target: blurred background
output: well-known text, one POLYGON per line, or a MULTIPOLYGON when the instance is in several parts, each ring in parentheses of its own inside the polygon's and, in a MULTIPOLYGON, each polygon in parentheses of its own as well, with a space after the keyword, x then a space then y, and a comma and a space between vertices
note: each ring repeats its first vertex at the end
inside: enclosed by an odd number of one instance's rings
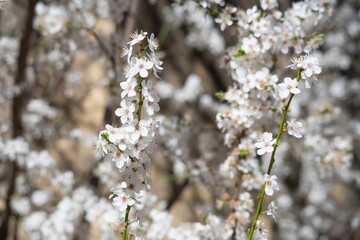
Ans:
MULTIPOLYGON (((205 214, 210 211, 225 218, 232 210, 215 208, 224 193, 224 182, 217 172, 231 150, 224 143, 224 135, 216 125, 216 114, 223 109, 225 103, 215 97, 215 93, 224 92, 234 84, 226 65, 226 51, 240 41, 236 28, 228 27, 223 31, 214 20, 217 16, 208 9, 199 7, 199 1, 139 0, 51 0, 8 0, 0 2, 0 173, 0 239, 112 239, 119 235, 110 222, 117 217, 111 212, 110 189, 117 183, 116 170, 94 152, 99 131, 103 130, 106 124, 119 125, 119 119, 114 113, 119 106, 121 90, 119 83, 125 80, 124 69, 127 60, 122 57, 122 49, 130 39, 130 34, 136 30, 154 33, 160 44, 158 55, 164 63, 157 89, 161 98, 159 117, 161 125, 156 143, 158 148, 152 155, 153 167, 152 196, 148 201, 148 208, 168 211, 174 228, 185 222, 202 222, 205 214), (89 208, 81 198, 96 199, 89 208), (45 232, 53 226, 59 224, 56 230, 45 232), (59 214, 57 209, 67 208, 59 214)), ((323 122, 321 133, 344 138, 336 144, 348 146, 349 162, 345 168, 334 166, 310 170, 303 157, 314 163, 316 154, 300 145, 316 145, 326 152, 327 146, 314 138, 303 144, 303 139, 286 141, 280 151, 278 172, 282 166, 281 180, 287 191, 278 195, 279 205, 290 211, 281 212, 278 223, 270 222, 272 239, 360 239, 360 94, 360 44, 360 2, 356 0, 336 1, 330 17, 316 27, 314 31, 324 33, 321 45, 316 53, 323 67, 323 72, 318 84, 297 105, 308 124, 323 122)), ((284 67, 291 63, 292 53, 276 55, 277 61, 274 71, 281 79, 290 72, 284 67)), ((258 1, 234 1, 221 1, 244 10, 259 4, 258 1)), ((279 10, 284 11, 297 1, 280 1, 279 10)))

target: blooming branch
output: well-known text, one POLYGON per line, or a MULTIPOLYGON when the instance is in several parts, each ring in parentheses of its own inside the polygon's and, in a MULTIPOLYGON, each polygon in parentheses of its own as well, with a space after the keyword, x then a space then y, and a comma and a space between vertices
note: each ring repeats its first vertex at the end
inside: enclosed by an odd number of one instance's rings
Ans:
POLYGON ((119 84, 123 90, 121 95, 122 99, 120 106, 114 113, 120 118, 122 125, 121 127, 106 126, 106 130, 100 132, 97 147, 102 154, 106 155, 105 159, 115 162, 121 176, 122 181, 111 189, 112 193, 110 197, 113 201, 113 205, 117 207, 120 212, 125 215, 124 224, 124 228, 122 232, 122 240, 128 239, 128 227, 130 224, 129 216, 131 208, 135 204, 140 204, 146 190, 150 190, 150 173, 149 173, 151 161, 149 155, 153 147, 153 141, 158 125, 153 116, 155 111, 159 110, 158 104, 159 98, 149 77, 152 72, 154 77, 158 77, 157 71, 161 69, 161 61, 156 58, 155 51, 158 47, 158 43, 153 34, 147 39, 147 32, 135 33, 131 35, 132 40, 128 43, 129 47, 125 49, 124 55, 128 57, 128 70, 126 74, 126 81, 119 84), (149 53, 145 52, 150 49, 149 53))
MULTIPOLYGON (((262 188, 262 190, 258 198, 258 203, 255 214, 253 219, 252 224, 248 231, 248 240, 251 240, 254 233, 257 227, 257 222, 262 210, 262 205, 264 198, 265 194, 272 196, 273 194, 273 190, 279 190, 276 181, 276 176, 270 176, 275 159, 276 150, 277 150, 282 133, 285 128, 285 123, 286 117, 290 107, 293 97, 301 91, 297 88, 298 82, 305 76, 314 78, 316 75, 321 73, 321 69, 316 58, 309 55, 305 57, 302 56, 294 61, 294 64, 289 67, 297 69, 297 75, 296 79, 292 80, 289 78, 285 78, 284 83, 279 85, 279 94, 282 99, 287 98, 290 93, 290 96, 286 104, 283 108, 282 118, 278 129, 277 136, 273 144, 273 150, 271 156, 270 161, 267 172, 265 175, 265 182, 262 188), (302 74, 303 72, 307 72, 307 74, 302 74), (306 63, 311 62, 308 64, 306 63)), ((298 128, 302 127, 302 123, 296 122, 292 121, 288 121, 288 130, 290 135, 293 135, 298 138, 302 135, 298 132, 298 128)), ((264 148, 260 148, 257 154, 261 155, 265 152, 264 148)), ((263 147, 263 146, 259 144, 255 147, 263 147)), ((272 139, 272 137, 268 137, 268 141, 272 139)), ((267 146, 267 150, 270 150, 270 146, 267 146)), ((263 134, 271 134, 266 132, 263 134)))

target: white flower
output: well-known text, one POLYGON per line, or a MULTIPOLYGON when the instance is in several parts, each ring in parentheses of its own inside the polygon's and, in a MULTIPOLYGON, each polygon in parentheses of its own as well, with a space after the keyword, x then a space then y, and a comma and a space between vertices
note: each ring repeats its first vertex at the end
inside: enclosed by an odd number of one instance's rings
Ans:
POLYGON ((11 206, 15 212, 16 212, 20 215, 28 215, 30 213, 31 209, 31 204, 28 198, 24 197, 25 198, 12 198, 11 202, 11 206))
POLYGON ((231 15, 227 14, 229 13, 222 12, 219 16, 219 17, 215 19, 215 22, 219 24, 221 24, 220 27, 221 31, 224 31, 226 27, 226 26, 230 26, 234 23, 233 22, 231 18, 231 15))
POLYGON ((116 208, 117 206, 119 210, 123 212, 126 210, 127 206, 132 206, 136 201, 130 196, 123 192, 117 194, 120 194, 113 198, 113 204, 116 208))
POLYGON ((9 140, 6 144, 4 149, 2 150, 5 157, 5 158, 10 160, 13 161, 22 159, 23 157, 27 155, 30 151, 28 143, 21 137, 17 137, 19 138, 9 140))
POLYGON ((261 0, 260 3, 262 9, 265 10, 269 10, 273 9, 278 6, 278 4, 277 0, 261 0))
POLYGON ((135 105, 129 101, 125 100, 122 100, 120 105, 122 106, 116 110, 115 113, 117 116, 121 118, 122 125, 123 124, 124 124, 129 121, 128 120, 132 121, 134 117, 135 107, 135 105))
POLYGON ((55 118, 56 114, 56 110, 48 105, 50 104, 44 100, 40 99, 31 99, 26 107, 26 110, 30 112, 35 113, 42 117, 50 118, 55 118))
POLYGON ((153 62, 154 66, 157 70, 161 70, 159 71, 163 70, 163 67, 160 66, 163 64, 163 61, 162 61, 158 58, 154 52, 150 53, 152 54, 147 54, 148 57, 151 62, 153 62))
POLYGON ((107 130, 108 136, 108 140, 113 143, 115 144, 119 142, 122 138, 122 136, 121 136, 118 128, 114 128, 114 127, 108 124, 105 125, 107 126, 105 126, 107 130))
POLYGON ((143 58, 139 59, 140 58, 133 58, 131 62, 131 67, 126 77, 130 77, 134 76, 139 73, 140 77, 145 78, 148 76, 148 70, 152 68, 154 66, 153 62, 147 60, 143 58))
POLYGON ((142 190, 143 189, 142 184, 142 180, 138 179, 135 174, 131 174, 133 175, 130 175, 130 177, 127 181, 127 189, 135 193, 139 194, 142 190))
POLYGON ((35 168, 40 169, 42 170, 40 171, 46 171, 47 169, 54 168, 56 164, 55 165, 55 161, 47 151, 44 150, 40 152, 31 151, 26 157, 25 161, 26 167, 30 170, 35 168))
POLYGON ((10 65, 15 63, 17 55, 18 45, 18 41, 14 38, 4 36, 0 38, 0 50, 1 54, 0 56, 0 60, 4 60, 6 63, 10 65))
POLYGON ((215 20, 216 24, 217 23, 222 25, 220 27, 221 31, 225 30, 226 25, 227 26, 231 26, 233 23, 231 15, 237 11, 237 9, 238 8, 234 7, 227 6, 220 14, 215 20))
POLYGON ((256 230, 254 232, 253 239, 256 240, 267 240, 267 233, 268 231, 265 225, 261 220, 257 220, 256 225, 256 230))
POLYGON ((159 97, 153 86, 153 84, 151 80, 147 80, 149 81, 143 81, 142 84, 142 94, 144 98, 151 102, 155 102, 159 101, 159 97))
POLYGON ((150 116, 154 115, 154 113, 160 110, 160 108, 158 104, 158 102, 152 102, 145 100, 144 102, 144 106, 146 110, 146 111, 150 116))
POLYGON ((277 177, 274 175, 270 176, 267 174, 265 174, 265 192, 268 196, 272 196, 274 191, 275 190, 279 190, 279 188, 277 182, 277 177))
POLYGON ((300 132, 300 128, 304 127, 303 126, 303 124, 301 122, 297 121, 294 119, 290 120, 292 121, 287 121, 287 127, 289 135, 291 135, 297 138, 301 138, 302 136, 300 132))
POLYGON ((140 120, 138 123, 138 120, 133 120, 135 121, 130 122, 128 126, 126 126, 126 131, 129 133, 130 137, 130 141, 131 139, 133 143, 138 143, 140 136, 144 137, 148 136, 149 132, 150 121, 148 120, 140 120))
MULTIPOLYGON (((259 37, 263 36, 263 37, 269 34, 269 28, 271 27, 271 23, 269 18, 262 18, 258 21, 255 21, 250 27, 250 29, 253 33, 255 37, 259 38, 259 37)), ((269 49, 269 47, 266 48, 269 49)), ((263 46, 264 48, 264 43, 263 46)))
POLYGON ((123 98, 127 95, 129 96, 127 97, 132 97, 136 96, 136 92, 135 89, 138 84, 136 79, 135 78, 131 78, 126 81, 120 83, 120 85, 123 90, 121 94, 121 98, 123 98))
POLYGON ((158 39, 156 39, 153 33, 150 36, 150 38, 147 38, 148 42, 149 49, 153 52, 153 51, 157 50, 159 46, 159 42, 158 39))
POLYGON ((301 69, 302 67, 302 63, 301 65, 302 59, 299 57, 295 57, 291 59, 292 63, 293 64, 288 65, 287 67, 292 69, 294 70, 301 69))
POLYGON ((37 231, 40 229, 47 217, 47 216, 46 212, 42 211, 34 211, 25 217, 22 224, 23 224, 24 229, 28 232, 37 231))
POLYGON ((51 198, 52 196, 52 192, 48 190, 36 190, 38 191, 34 191, 31 197, 31 201, 35 206, 40 207, 44 206, 51 198))
POLYGON ((147 33, 145 32, 143 32, 139 34, 138 33, 136 30, 134 33, 129 36, 133 39, 129 42, 127 43, 131 45, 129 46, 132 46, 140 42, 146 37, 147 33))
POLYGON ((246 54, 247 55, 254 55, 260 52, 261 50, 260 46, 257 39, 252 35, 249 36, 251 37, 246 37, 242 39, 242 48, 241 48, 246 54))
POLYGON ((292 59, 293 64, 292 64, 288 66, 292 69, 302 69, 301 74, 301 78, 306 80, 306 87, 310 89, 310 85, 308 81, 314 80, 318 80, 316 75, 320 74, 322 70, 319 61, 316 57, 309 55, 305 55, 307 56, 300 56, 302 57, 292 59))
POLYGON ((305 58, 303 65, 304 70, 301 73, 301 78, 304 79, 305 79, 305 87, 307 88, 311 88, 311 85, 313 81, 317 81, 318 80, 317 75, 321 73, 321 67, 319 66, 318 59, 314 57, 309 56, 305 58))
POLYGON ((280 98, 284 99, 288 97, 290 93, 295 94, 295 95, 300 93, 301 92, 300 89, 297 88, 298 85, 298 81, 296 79, 292 79, 288 77, 287 76, 284 80, 284 83, 279 84, 278 87, 278 91, 280 98))
POLYGON ((259 14, 257 6, 256 5, 254 6, 253 7, 246 10, 246 13, 247 23, 255 22, 253 21, 258 18, 259 14))
POLYGON ((124 47, 122 52, 121 57, 123 57, 127 56, 127 62, 130 63, 131 55, 132 57, 133 46, 130 45, 129 47, 124 47))
POLYGON ((154 52, 150 53, 152 54, 147 54, 148 57, 150 61, 154 64, 153 71, 154 74, 156 78, 160 79, 160 78, 157 73, 157 71, 160 71, 164 69, 161 66, 163 62, 159 59, 156 56, 154 52))
POLYGON ((116 165, 117 168, 121 171, 123 171, 124 166, 128 166, 130 163, 130 156, 129 158, 128 154, 120 152, 118 149, 115 153, 114 151, 114 156, 113 161, 115 161, 116 165))
POLYGON ((140 138, 140 132, 136 130, 134 122, 138 121, 136 120, 133 121, 128 123, 124 128, 129 135, 130 137, 129 141, 133 144, 136 144, 137 143, 139 138, 140 138))
POLYGON ((37 16, 34 22, 34 27, 40 30, 43 34, 48 35, 52 35, 57 33, 64 29, 65 29, 66 23, 68 19, 68 15, 66 10, 65 8, 61 6, 51 5, 46 5, 41 2, 40 3, 36 5, 36 9, 35 10, 37 14, 37 16))
POLYGON ((148 130, 150 125, 150 121, 146 120, 140 120, 140 121, 137 126, 138 130, 140 133, 140 135, 144 137, 148 135, 148 130))
POLYGON ((317 75, 321 73, 322 70, 319 64, 319 62, 317 58, 313 56, 309 55, 305 56, 303 61, 301 62, 301 66, 303 70, 301 73, 301 77, 302 79, 306 79, 312 77, 313 75, 317 75))
POLYGON ((266 153, 267 152, 272 152, 274 149, 273 145, 276 141, 276 139, 273 139, 273 138, 272 134, 268 132, 264 132, 260 138, 259 138, 257 143, 255 143, 255 146, 260 149, 257 150, 257 154, 262 155, 266 153))
POLYGON ((276 217, 278 209, 278 208, 275 203, 276 202, 271 201, 269 205, 268 206, 268 210, 264 212, 267 214, 267 215, 273 217, 273 218, 276 222, 276 217))

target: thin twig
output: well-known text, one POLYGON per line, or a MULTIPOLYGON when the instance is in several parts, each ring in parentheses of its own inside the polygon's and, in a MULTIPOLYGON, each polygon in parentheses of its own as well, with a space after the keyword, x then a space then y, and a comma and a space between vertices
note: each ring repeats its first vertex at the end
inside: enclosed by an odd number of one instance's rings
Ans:
MULTIPOLYGON (((275 156, 278 145, 284 128, 286 116, 288 112, 291 102, 294 96, 292 93, 287 103, 283 109, 283 113, 281 122, 279 126, 275 144, 274 145, 274 149, 271 155, 270 162, 267 172, 268 175, 270 175, 273 165, 275 161, 275 156)), ((262 211, 262 205, 265 193, 265 183, 262 188, 262 190, 258 198, 258 203, 254 218, 253 219, 252 224, 248 231, 248 240, 251 240, 254 232, 255 231, 256 223, 262 211)), ((296 78, 298 82, 300 79, 301 69, 299 69, 296 78)))

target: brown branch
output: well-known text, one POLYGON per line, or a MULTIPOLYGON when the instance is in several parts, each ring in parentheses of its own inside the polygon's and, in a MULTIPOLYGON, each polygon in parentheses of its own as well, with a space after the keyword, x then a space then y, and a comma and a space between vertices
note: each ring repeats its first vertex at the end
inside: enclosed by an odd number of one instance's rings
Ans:
POLYGON ((130 34, 135 30, 136 20, 136 14, 139 7, 139 0, 132 0, 130 8, 128 14, 127 20, 125 23, 123 35, 123 44, 125 44, 129 38, 130 34))
POLYGON ((181 195, 181 194, 185 189, 188 186, 189 182, 189 178, 186 178, 184 182, 174 190, 174 193, 171 198, 168 202, 167 207, 166 205, 166 210, 170 210, 171 208, 181 195))
MULTIPOLYGON (((20 42, 20 46, 19 53, 17 61, 17 71, 15 77, 15 85, 22 85, 25 81, 26 64, 29 51, 30 40, 31 38, 33 21, 35 14, 35 7, 38 0, 28 0, 28 6, 27 15, 25 19, 23 33, 20 42)), ((5 201, 5 209, 2 222, 0 228, 0 240, 5 240, 7 237, 9 229, 9 220, 12 215, 11 204, 11 199, 15 191, 15 184, 16 176, 18 171, 18 167, 15 160, 10 163, 8 171, 9 172, 9 176, 7 193, 5 201)), ((25 102, 25 96, 24 91, 18 95, 14 97, 13 101, 12 110, 12 126, 13 130, 12 134, 13 138, 15 138, 22 135, 23 131, 23 127, 21 121, 21 110, 25 102)))
POLYGON ((112 68, 114 75, 114 80, 116 81, 118 77, 117 68, 116 69, 117 64, 115 54, 111 53, 111 51, 107 48, 99 35, 92 29, 88 28, 84 28, 87 32, 91 34, 96 40, 100 48, 104 53, 110 61, 111 63, 112 68))

